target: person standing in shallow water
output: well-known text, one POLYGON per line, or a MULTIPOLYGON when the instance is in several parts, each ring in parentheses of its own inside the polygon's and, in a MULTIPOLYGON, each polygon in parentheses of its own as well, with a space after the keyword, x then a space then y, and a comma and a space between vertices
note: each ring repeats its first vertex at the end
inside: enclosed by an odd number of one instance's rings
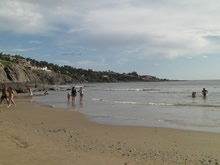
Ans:
POLYGON ((207 90, 204 88, 203 87, 202 94, 205 98, 206 97, 208 93, 208 90, 207 90))
POLYGON ((68 105, 70 102, 70 98, 71 96, 69 92, 67 94, 68 105))
POLYGON ((80 95, 80 102, 79 100, 80 104, 82 104, 84 93, 84 89, 83 91, 82 87, 80 87, 79 91, 78 91, 80 95))
POLYGON ((29 93, 29 95, 32 99, 33 94, 32 89, 29 85, 27 88, 29 93))
POLYGON ((72 99, 72 103, 75 104, 77 92, 75 88, 76 87, 72 87, 71 93, 72 99))

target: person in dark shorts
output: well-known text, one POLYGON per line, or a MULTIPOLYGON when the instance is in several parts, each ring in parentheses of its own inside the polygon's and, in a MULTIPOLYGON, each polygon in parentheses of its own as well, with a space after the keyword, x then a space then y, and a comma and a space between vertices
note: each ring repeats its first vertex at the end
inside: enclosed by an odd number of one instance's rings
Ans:
POLYGON ((2 106, 2 103, 4 99, 6 100, 9 105, 8 95, 7 97, 8 92, 6 87, 4 83, 2 86, 2 95, 0 101, 0 106, 2 106))
POLYGON ((71 94, 72 98, 72 102, 75 103, 76 99, 77 92, 75 87, 72 87, 71 94))

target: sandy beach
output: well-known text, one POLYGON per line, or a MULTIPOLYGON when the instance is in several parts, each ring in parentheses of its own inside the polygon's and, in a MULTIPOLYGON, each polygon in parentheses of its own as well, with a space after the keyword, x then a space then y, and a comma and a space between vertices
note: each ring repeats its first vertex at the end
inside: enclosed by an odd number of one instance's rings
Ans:
POLYGON ((1 109, 0 116, 0 165, 37 165, 41 164, 46 165, 120 165, 174 165, 178 164, 183 165, 195 165, 199 164, 204 165, 209 164, 214 165, 218 165, 220 160, 220 134, 213 133, 179 130, 174 129, 141 127, 123 126, 113 126, 97 124, 92 122, 79 112, 75 112, 67 109, 58 109, 45 107, 41 107, 37 104, 24 99, 17 99, 17 107, 12 106, 8 109, 5 104, 1 109))

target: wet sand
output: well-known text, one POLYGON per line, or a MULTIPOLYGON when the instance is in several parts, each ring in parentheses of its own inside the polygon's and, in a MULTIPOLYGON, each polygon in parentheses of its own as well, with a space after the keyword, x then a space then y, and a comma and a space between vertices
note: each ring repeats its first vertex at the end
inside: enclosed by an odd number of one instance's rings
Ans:
POLYGON ((199 164, 204 165, 218 165, 220 162, 220 134, 203 132, 189 131, 161 128, 136 127, 126 126, 113 126, 97 124, 89 121, 85 116, 78 112, 66 109, 57 109, 46 107, 41 107, 37 104, 30 102, 26 99, 19 99, 16 107, 13 106, 8 109, 5 104, 1 109, 0 116, 0 165, 65 165, 177 165, 195 165, 199 164))

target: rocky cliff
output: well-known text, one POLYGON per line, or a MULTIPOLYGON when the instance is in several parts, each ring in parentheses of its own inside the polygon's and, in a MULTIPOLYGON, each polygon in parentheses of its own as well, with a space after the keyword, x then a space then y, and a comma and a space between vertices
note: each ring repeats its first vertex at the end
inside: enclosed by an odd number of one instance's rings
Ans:
POLYGON ((0 83, 8 83, 18 85, 16 84, 21 84, 22 86, 27 85, 35 86, 38 85, 57 85, 78 82, 134 82, 139 81, 143 82, 156 81, 168 81, 165 79, 160 79, 156 77, 147 75, 138 75, 138 73, 134 71, 129 73, 119 73, 111 71, 94 71, 90 69, 86 70, 87 69, 77 68, 79 69, 69 66, 65 65, 63 66, 59 66, 56 64, 49 63, 45 61, 40 61, 40 62, 30 58, 25 58, 21 56, 17 55, 14 56, 12 55, 0 53, 0 83), (47 70, 48 67, 51 70, 47 70))
POLYGON ((23 65, 17 64, 11 64, 5 65, 5 66, 0 63, 0 83, 21 83, 39 84, 50 84, 52 85, 57 84, 61 84, 72 83, 73 81, 73 79, 69 76, 61 74, 56 73, 52 71, 49 72, 41 70, 31 70, 30 68, 22 66, 23 65))

